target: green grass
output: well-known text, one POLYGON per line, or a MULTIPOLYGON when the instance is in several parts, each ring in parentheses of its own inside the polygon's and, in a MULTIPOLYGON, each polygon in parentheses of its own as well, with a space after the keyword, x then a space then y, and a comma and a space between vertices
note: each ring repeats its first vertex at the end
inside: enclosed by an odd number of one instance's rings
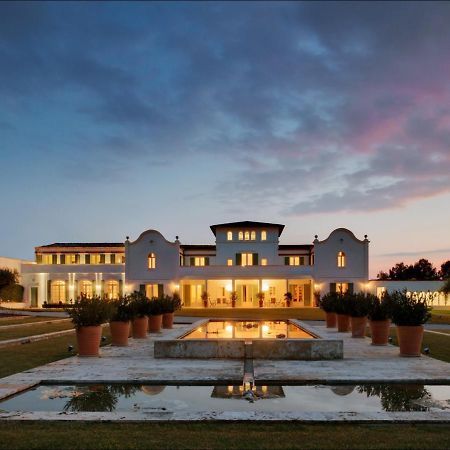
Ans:
MULTIPOLYGON (((63 336, 44 340, 31 343, 0 348, 0 378, 37 367, 58 360, 73 356, 77 353, 76 338, 75 333, 63 336), (68 345, 73 345, 75 349, 71 352, 67 351, 68 345)), ((108 338, 102 345, 110 343, 109 327, 105 327, 102 334, 108 338)))
POLYGON ((299 449, 444 449, 450 448, 450 428, 447 424, 437 425, 384 424, 380 425, 334 424, 304 424, 292 422, 276 423, 247 422, 233 423, 204 422, 200 423, 120 423, 62 422, 38 421, 40 422, 0 422, 0 449, 149 449, 153 448, 164 449, 282 449, 286 448, 299 449))
POLYGON ((445 324, 450 324, 450 309, 434 309, 431 311, 432 317, 431 315, 430 323, 445 324))
POLYGON ((23 316, 8 317, 4 317, 0 316, 0 328, 3 326, 13 325, 20 324, 33 323, 46 322, 54 320, 60 320, 64 318, 41 317, 23 316))
POLYGON ((28 325, 21 327, 16 327, 9 329, 2 329, 0 326, 0 341, 19 338, 37 335, 59 331, 73 329, 73 325, 69 320, 64 322, 51 323, 38 323, 34 325, 28 325))
POLYGON ((306 320, 325 320, 325 314, 318 308, 225 308, 185 308, 175 314, 179 316, 208 317, 227 318, 246 318, 250 317, 256 319, 272 319, 276 320, 292 318, 306 320))

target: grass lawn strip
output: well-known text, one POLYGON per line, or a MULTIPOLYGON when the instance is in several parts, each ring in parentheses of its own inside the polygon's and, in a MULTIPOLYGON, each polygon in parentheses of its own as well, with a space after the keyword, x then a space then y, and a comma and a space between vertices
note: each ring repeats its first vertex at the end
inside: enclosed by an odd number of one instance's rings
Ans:
POLYGON ((227 423, 105 423, 43 422, 0 422, 0 449, 102 449, 196 449, 200 448, 215 449, 280 449, 284 448, 325 449, 448 449, 450 445, 450 428, 448 424, 436 425, 387 424, 377 425, 335 424, 306 424, 288 422, 270 423, 247 422, 227 423))
POLYGON ((19 324, 23 324, 43 322, 47 322, 53 320, 61 320, 61 318, 48 317, 36 317, 26 316, 6 317, 2 317, 0 314, 0 330, 2 326, 7 326, 19 324))
POLYGON ((40 323, 33 325, 25 325, 22 327, 18 327, 3 329, 0 326, 0 341, 20 338, 44 334, 59 331, 73 329, 73 325, 69 320, 64 322, 50 323, 40 323))

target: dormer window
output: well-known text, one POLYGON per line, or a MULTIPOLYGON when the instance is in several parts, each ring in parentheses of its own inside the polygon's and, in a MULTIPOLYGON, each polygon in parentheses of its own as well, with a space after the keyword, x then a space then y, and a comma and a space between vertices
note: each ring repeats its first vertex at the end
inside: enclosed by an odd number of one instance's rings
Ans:
POLYGON ((346 265, 346 256, 344 252, 340 251, 337 256, 337 266, 341 268, 344 268, 346 265))
POLYGON ((156 267, 156 257, 155 253, 150 253, 148 256, 148 269, 155 269, 156 267))
POLYGON ((232 231, 228 231, 227 234, 227 239, 228 241, 232 241, 233 239, 233 235, 232 231))
POLYGON ((262 232, 261 230, 261 241, 266 241, 267 239, 267 233, 264 229, 262 232))

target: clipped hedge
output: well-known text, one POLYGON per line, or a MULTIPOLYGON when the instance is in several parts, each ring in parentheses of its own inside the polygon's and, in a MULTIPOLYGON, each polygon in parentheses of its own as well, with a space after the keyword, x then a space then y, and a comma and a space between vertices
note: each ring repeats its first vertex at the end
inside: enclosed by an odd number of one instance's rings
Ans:
POLYGON ((24 287, 18 284, 9 284, 0 289, 0 299, 5 302, 21 302, 23 301, 24 287))

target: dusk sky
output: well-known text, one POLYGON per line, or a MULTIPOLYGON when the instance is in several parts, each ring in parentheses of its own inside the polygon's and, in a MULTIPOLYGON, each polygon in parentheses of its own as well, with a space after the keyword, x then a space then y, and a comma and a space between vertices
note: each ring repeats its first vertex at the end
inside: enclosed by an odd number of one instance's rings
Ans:
POLYGON ((324 240, 335 227, 349 227, 361 240, 366 233, 370 240, 370 276, 400 261, 412 262, 424 256, 439 265, 450 257, 450 2, 352 3, 231 2, 227 3, 134 3, 0 2, 0 141, 2 206, 0 212, 0 256, 33 259, 35 246, 58 242, 122 242, 128 234, 134 241, 144 229, 157 229, 170 241, 178 235, 184 244, 215 243, 209 225, 228 221, 256 220, 286 224, 280 243, 312 243, 315 234, 324 240))

